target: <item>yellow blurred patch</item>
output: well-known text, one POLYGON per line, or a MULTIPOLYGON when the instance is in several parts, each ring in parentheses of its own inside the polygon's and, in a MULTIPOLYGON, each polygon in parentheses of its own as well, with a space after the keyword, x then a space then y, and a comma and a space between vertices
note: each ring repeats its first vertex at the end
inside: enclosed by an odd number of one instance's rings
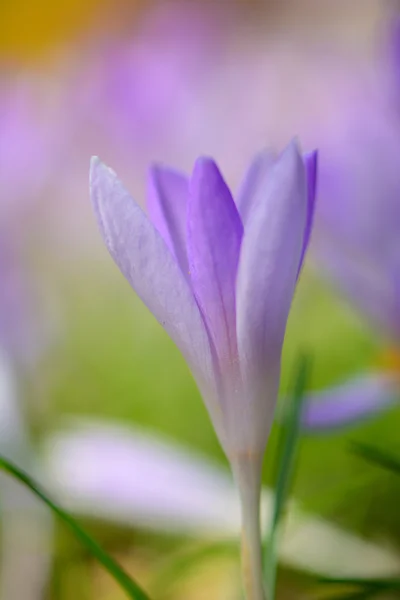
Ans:
POLYGON ((110 27, 110 23, 123 21, 125 15, 138 3, 132 0, 129 7, 126 2, 116 0, 43 0, 3 0, 0 4, 0 57, 11 59, 26 63, 52 57, 53 51, 66 42, 73 41, 75 37, 84 37, 85 31, 89 33, 95 28, 105 26, 110 27))
POLYGON ((382 370, 400 374, 400 349, 390 347, 383 352, 380 356, 378 360, 378 365, 382 370))

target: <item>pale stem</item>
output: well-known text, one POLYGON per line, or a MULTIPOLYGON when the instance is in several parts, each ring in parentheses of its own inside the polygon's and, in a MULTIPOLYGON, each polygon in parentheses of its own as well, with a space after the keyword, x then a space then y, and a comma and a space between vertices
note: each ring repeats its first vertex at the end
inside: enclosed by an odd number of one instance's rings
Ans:
POLYGON ((242 562, 243 582, 247 600, 266 600, 266 595, 263 583, 262 556, 262 546, 260 522, 261 471, 262 458, 254 457, 245 457, 235 461, 233 468, 235 479, 240 493, 242 522, 242 562))

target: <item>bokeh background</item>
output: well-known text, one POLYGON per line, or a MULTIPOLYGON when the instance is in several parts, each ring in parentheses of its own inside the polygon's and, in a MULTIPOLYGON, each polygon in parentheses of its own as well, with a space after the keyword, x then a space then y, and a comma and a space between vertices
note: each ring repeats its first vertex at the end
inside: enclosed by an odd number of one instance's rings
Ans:
MULTIPOLYGON (((197 155, 212 155, 235 190, 252 156, 263 147, 281 148, 296 135, 306 151, 318 146, 323 176, 333 163, 331 186, 320 184, 321 195, 337 181, 335 169, 357 168, 357 187, 339 192, 346 223, 370 213, 377 224, 385 194, 400 194, 400 174, 395 157, 400 151, 400 44, 395 37, 399 3, 380 0, 213 0, 61 0, 1 0, 0 15, 0 344, 4 358, 2 450, 33 469, 60 492, 65 477, 79 483, 81 454, 78 446, 64 471, 50 454, 58 454, 57 433, 68 423, 107 423, 143 431, 209 459, 224 471, 228 467, 203 404, 181 355, 156 321, 131 290, 108 255, 97 228, 88 193, 89 157, 97 154, 118 173, 137 201, 144 206, 147 166, 154 160, 189 172, 197 155), (378 199, 376 214, 367 201, 373 190, 378 199), (352 209, 355 196, 364 204, 352 209)), ((400 409, 393 405, 370 418, 333 431, 307 432, 301 439, 293 495, 305 510, 365 539, 400 553, 400 479, 363 462, 349 451, 351 440, 372 442, 400 456, 400 409)), ((311 389, 319 391, 371 372, 397 374, 400 364, 394 339, 340 289, 321 250, 327 232, 319 222, 332 212, 320 196, 315 234, 290 317, 284 349, 282 387, 285 393, 299 351, 306 350, 313 358, 311 389)), ((196 533, 153 526, 116 515, 120 509, 117 501, 104 506, 102 519, 87 507, 78 518, 158 599, 233 598, 239 589, 239 554, 233 543, 217 552, 211 543, 220 539, 208 532, 207 545, 196 533), (200 548, 198 562, 172 570, 173 559, 200 548)), ((19 489, 4 494, 2 561, 10 566, 4 600, 69 600, 73 598, 111 600, 125 597, 112 581, 58 523, 53 523, 25 498, 19 506, 19 489), (40 553, 34 546, 42 528, 52 528, 51 566, 34 565, 46 571, 46 585, 19 587, 40 553)), ((280 573, 278 598, 310 598, 312 584, 302 572, 285 566, 280 573)), ((112 445, 99 444, 86 477, 106 472, 112 445)), ((264 484, 271 480, 277 430, 273 430, 265 462, 264 484)), ((357 225, 335 241, 341 247, 356 235, 357 225)), ((400 235, 400 221, 395 221, 390 236, 400 235)), ((151 478, 151 467, 143 468, 141 478, 151 478)), ((162 490, 155 486, 154 494, 162 505, 162 490)), ((188 485, 187 504, 194 502, 188 485)), ((114 484, 105 473, 105 486, 114 484)), ((175 487, 172 475, 165 485, 175 487)))

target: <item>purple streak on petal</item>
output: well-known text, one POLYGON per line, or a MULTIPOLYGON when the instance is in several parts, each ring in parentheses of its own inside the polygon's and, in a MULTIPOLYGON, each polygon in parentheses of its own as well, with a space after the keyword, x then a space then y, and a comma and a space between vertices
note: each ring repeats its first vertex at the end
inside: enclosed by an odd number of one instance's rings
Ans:
POLYGON ((235 313, 235 285, 243 228, 241 220, 232 196, 216 165, 211 159, 204 158, 197 160, 190 183, 188 214, 188 252, 192 286, 218 357, 223 362, 235 360, 237 353, 235 313))
POLYGON ((254 410, 254 418, 260 440, 266 442, 275 404, 279 377, 281 351, 287 319, 295 287, 307 216, 307 195, 304 162, 294 141, 287 148, 271 170, 262 195, 253 208, 245 228, 237 280, 237 329, 239 356, 242 366, 242 375, 248 390, 253 390, 248 399, 260 410, 254 410))
POLYGON ((186 230, 187 202, 189 187, 188 179, 181 173, 159 166, 155 166, 150 169, 148 183, 147 209, 150 219, 161 235, 175 258, 186 278, 190 277, 189 272, 186 245, 186 230))
POLYGON ((319 433, 357 424, 365 419, 373 417, 397 403, 400 397, 399 377, 390 373, 377 373, 361 377, 339 386, 318 392, 314 392, 308 395, 304 408, 303 419, 303 428, 307 431, 313 433, 319 433))
POLYGON ((238 193, 236 203, 243 223, 246 224, 248 216, 249 215, 253 204, 273 164, 276 159, 275 154, 269 150, 265 150, 255 156, 245 176, 238 193))
POLYGON ((306 171, 307 183, 307 220, 304 235, 303 245, 299 268, 299 275, 301 270, 306 252, 309 244, 314 219, 317 182, 318 152, 316 151, 304 155, 304 159, 306 171))
POLYGON ((210 348, 207 333, 193 294, 182 273, 162 238, 140 208, 124 188, 114 172, 101 163, 97 158, 92 158, 90 179, 92 200, 104 240, 112 257, 135 291, 166 330, 182 352, 197 377, 200 388, 207 382, 211 385, 213 381, 210 348))

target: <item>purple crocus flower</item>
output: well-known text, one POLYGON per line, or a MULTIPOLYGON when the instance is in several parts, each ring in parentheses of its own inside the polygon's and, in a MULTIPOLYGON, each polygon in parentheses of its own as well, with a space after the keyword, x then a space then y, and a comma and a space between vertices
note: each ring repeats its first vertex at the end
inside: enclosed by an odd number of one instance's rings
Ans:
POLYGON ((221 444, 229 460, 241 495, 245 583, 249 599, 259 600, 263 598, 259 512, 262 460, 274 415, 280 376, 281 352, 288 314, 310 234, 315 197, 316 152, 303 159, 293 141, 278 159, 266 151, 256 157, 235 201, 216 164, 209 158, 198 158, 190 178, 164 167, 155 167, 150 171, 147 217, 122 185, 113 171, 94 158, 91 167, 91 194, 103 238, 114 260, 137 293, 170 335, 185 356, 200 390, 221 444))

